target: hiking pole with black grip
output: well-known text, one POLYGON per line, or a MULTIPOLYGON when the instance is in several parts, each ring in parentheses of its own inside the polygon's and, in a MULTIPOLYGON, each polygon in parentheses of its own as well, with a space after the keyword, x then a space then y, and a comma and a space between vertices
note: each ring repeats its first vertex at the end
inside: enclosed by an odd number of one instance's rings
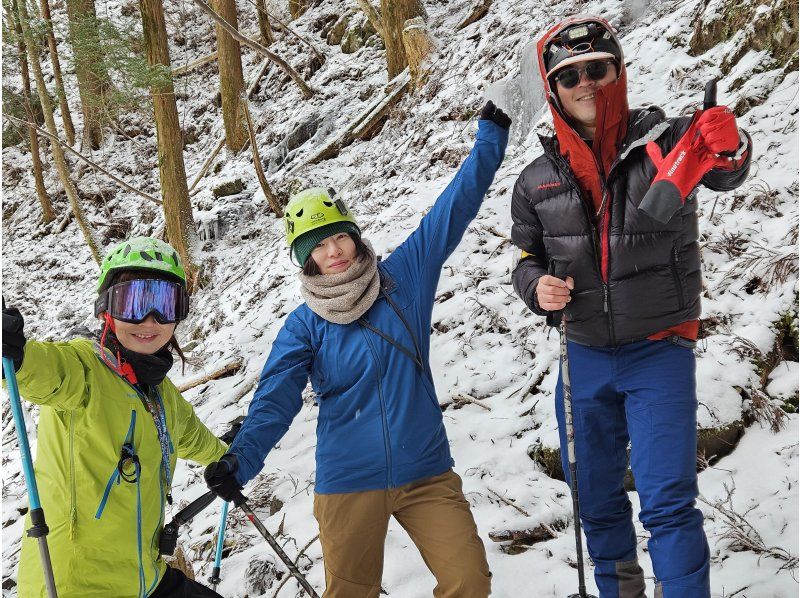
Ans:
MULTIPOLYGON (((2 357, 3 369, 10 398, 11 408, 22 459, 23 470, 30 506, 30 515, 32 527, 27 530, 27 536, 37 538, 47 592, 49 598, 56 598, 57 594, 47 539, 49 529, 46 523, 44 511, 41 506, 29 444, 26 430, 13 360, 8 357, 2 357)), ((5 310, 5 302, 3 297, 2 305, 5 310)))
POLYGON ((282 561, 292 575, 311 598, 320 598, 306 578, 292 561, 261 521, 255 514, 248 504, 244 495, 240 492, 233 499, 234 505, 242 509, 247 517, 282 561))
MULTIPOLYGON (((575 436, 572 401, 570 371, 569 366, 567 340, 567 328, 565 311, 553 313, 552 323, 559 322, 560 354, 563 395, 563 403, 570 483, 575 529, 576 555, 579 586, 577 594, 571 594, 568 598, 595 598, 586 592, 580 513, 580 508, 577 475, 577 463, 575 447, 575 436)), ((567 277, 567 263, 558 261, 554 265, 554 276, 564 281, 567 277)))

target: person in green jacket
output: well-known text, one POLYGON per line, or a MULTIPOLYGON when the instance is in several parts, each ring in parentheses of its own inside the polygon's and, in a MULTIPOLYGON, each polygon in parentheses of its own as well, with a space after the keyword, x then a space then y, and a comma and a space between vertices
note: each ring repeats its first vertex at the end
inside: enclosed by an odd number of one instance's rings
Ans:
MULTIPOLYGON (((219 597, 217 593, 167 566, 159 553, 159 537, 163 528, 166 503, 171 502, 171 481, 178 457, 206 465, 219 459, 228 447, 200 422, 193 409, 166 376, 173 362, 172 350, 183 357, 173 333, 178 322, 187 317, 188 303, 185 273, 175 249, 157 239, 138 237, 118 244, 102 261, 95 312, 104 324, 98 339, 78 339, 67 342, 25 341, 22 316, 16 308, 3 309, 2 357, 14 360, 21 397, 41 406, 35 473, 50 530, 48 538, 57 590, 60 597, 106 598, 186 596, 219 597)), ((19 598, 47 596, 35 538, 23 537, 17 582, 19 598)))

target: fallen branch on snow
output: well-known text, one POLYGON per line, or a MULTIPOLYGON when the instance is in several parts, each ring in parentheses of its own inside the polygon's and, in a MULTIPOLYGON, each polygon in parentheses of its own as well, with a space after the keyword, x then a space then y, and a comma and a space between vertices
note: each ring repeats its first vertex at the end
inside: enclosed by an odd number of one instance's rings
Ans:
POLYGON ((798 557, 779 546, 767 546, 755 527, 747 520, 747 516, 760 505, 755 503, 743 513, 737 512, 733 504, 733 495, 736 488, 733 476, 731 476, 731 484, 724 483, 723 486, 726 492, 726 497, 712 502, 701 496, 697 497, 700 501, 713 509, 722 519, 723 532, 719 536, 720 540, 727 541, 729 549, 735 552, 748 551, 764 557, 773 558, 783 562, 779 570, 789 570, 798 568, 798 557))
POLYGON ((227 364, 221 368, 200 378, 187 382, 177 387, 179 392, 184 392, 190 389, 235 372, 242 368, 243 360, 240 358, 227 364))

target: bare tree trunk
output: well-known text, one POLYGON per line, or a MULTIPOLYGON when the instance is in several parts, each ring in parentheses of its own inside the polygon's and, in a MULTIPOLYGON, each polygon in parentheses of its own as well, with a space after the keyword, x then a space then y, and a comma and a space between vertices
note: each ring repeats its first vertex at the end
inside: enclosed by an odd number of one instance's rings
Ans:
POLYGON ((256 4, 259 28, 263 45, 268 46, 274 42, 274 37, 271 30, 268 13, 266 7, 265 0, 256 0, 256 4))
MULTIPOLYGON (((41 162, 38 136, 35 130, 27 126, 32 159, 32 167, 37 195, 42 211, 42 221, 45 225, 55 219, 55 215, 51 201, 46 191, 43 178, 43 167, 41 162)), ((25 108, 28 120, 35 123, 36 119, 31 104, 31 90, 29 69, 26 54, 26 46, 18 14, 17 0, 12 0, 12 8, 8 18, 13 19, 17 40, 23 87, 23 95, 25 108)))
POLYGON ((102 127, 104 122, 107 99, 110 89, 110 78, 102 63, 102 48, 98 29, 94 0, 66 0, 69 22, 70 38, 74 56, 75 68, 82 107, 84 125, 83 133, 84 141, 93 149, 98 149, 102 141, 102 127))
MULTIPOLYGON (((26 44, 26 48, 30 66, 33 71, 46 125, 51 134, 57 137, 57 131, 50 99, 46 88, 39 58, 40 49, 30 29, 29 18, 25 1, 19 1, 18 6, 18 13, 26 44)), ((101 258, 98 248, 79 202, 77 191, 70 177, 63 151, 58 143, 52 143, 51 146, 55 164, 60 178, 72 208, 73 213, 94 258, 99 265, 101 258)))
MULTIPOLYGON (((230 152, 237 153, 245 143, 246 134, 240 102, 244 86, 240 44, 220 24, 216 23, 216 31, 218 56, 217 60, 219 73, 223 118, 226 136, 226 144, 230 152)), ((214 0, 214 10, 233 27, 237 28, 237 12, 235 0, 214 0)))
POLYGON ((424 8, 420 0, 381 0, 381 18, 383 26, 381 33, 386 50, 386 55, 388 75, 388 79, 391 80, 405 69, 408 64, 408 60, 402 38, 402 33, 406 21, 415 17, 427 17, 424 8))
POLYGON ((41 16, 46 23, 49 53, 54 75, 58 99, 67 142, 70 146, 75 143, 75 130, 66 96, 58 53, 57 45, 52 25, 49 0, 40 0, 40 8, 41 16))
POLYGON ((426 82, 429 70, 426 61, 428 57, 436 48, 434 41, 432 40, 422 17, 416 17, 407 21, 402 32, 402 37, 412 79, 415 89, 420 89, 426 82))
MULTIPOLYGON (((197 269, 193 259, 192 251, 197 235, 190 202, 183 153, 183 144, 173 84, 170 79, 169 83, 151 87, 157 134, 159 172, 161 184, 167 238, 180 255, 187 273, 190 292, 195 288, 197 269)), ((145 49, 150 66, 163 65, 170 68, 170 61, 165 20, 162 0, 140 0, 145 49)))

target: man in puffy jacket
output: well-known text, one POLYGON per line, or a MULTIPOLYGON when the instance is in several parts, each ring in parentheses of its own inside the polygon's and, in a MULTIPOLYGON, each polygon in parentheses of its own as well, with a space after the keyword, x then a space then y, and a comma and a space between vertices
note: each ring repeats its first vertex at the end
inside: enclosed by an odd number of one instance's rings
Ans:
MULTIPOLYGON (((657 596, 689 598, 709 595, 709 553, 701 512, 693 506, 697 495, 695 359, 693 349, 699 328, 701 277, 696 197, 688 191, 698 182, 716 191, 731 190, 743 183, 749 171, 751 142, 726 107, 711 108, 693 117, 667 118, 660 109, 628 110, 623 51, 609 23, 597 17, 572 17, 549 30, 537 43, 538 60, 554 121, 555 137, 541 139, 545 153, 526 167, 517 180, 512 196, 512 238, 522 256, 512 275, 515 289, 531 310, 554 324, 566 317, 570 365, 576 373, 571 380, 581 517, 602 598, 643 596, 645 585, 637 557, 631 505, 623 488, 629 440, 631 445, 630 461, 641 502, 640 520, 650 534, 649 549, 655 574, 657 596), (655 219, 639 207, 663 159, 678 143, 686 146, 691 167, 680 182, 688 195, 682 203, 658 206, 665 218, 655 219)), ((556 396, 562 454, 567 475, 562 382, 559 376, 556 396)))

